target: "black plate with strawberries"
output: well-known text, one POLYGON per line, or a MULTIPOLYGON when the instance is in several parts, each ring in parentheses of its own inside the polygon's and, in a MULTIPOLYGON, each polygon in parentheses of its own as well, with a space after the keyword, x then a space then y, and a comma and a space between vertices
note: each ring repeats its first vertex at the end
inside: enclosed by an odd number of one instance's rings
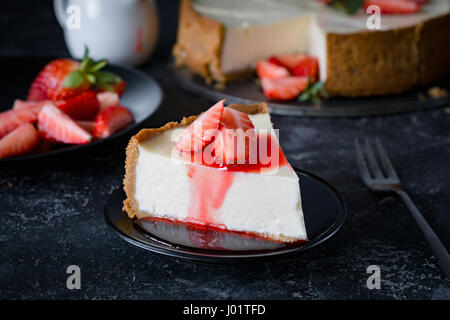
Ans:
POLYGON ((79 63, 69 59, 23 58, 2 58, 1 66, 6 66, 0 81, 2 92, 0 99, 0 166, 19 163, 87 150, 119 138, 136 131, 142 124, 154 114, 160 105, 163 97, 161 88, 154 79, 142 72, 129 66, 106 64, 106 61, 94 61, 88 58, 79 63))

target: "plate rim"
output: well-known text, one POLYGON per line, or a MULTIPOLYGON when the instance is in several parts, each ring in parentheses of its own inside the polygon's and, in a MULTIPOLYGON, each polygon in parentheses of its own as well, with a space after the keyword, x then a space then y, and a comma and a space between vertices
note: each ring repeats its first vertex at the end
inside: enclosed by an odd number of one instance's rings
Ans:
POLYGON ((74 145, 51 151, 47 152, 29 155, 0 159, 0 165, 11 165, 20 164, 31 161, 50 159, 57 157, 61 155, 74 153, 89 150, 98 145, 105 144, 122 137, 138 129, 147 121, 158 112, 161 107, 164 100, 164 92, 160 84, 150 75, 141 70, 125 64, 119 63, 109 63, 107 68, 115 68, 124 69, 129 72, 137 74, 142 77, 146 78, 151 82, 152 82, 159 95, 159 99, 154 110, 139 122, 134 122, 130 125, 122 130, 106 138, 81 145, 74 145))
MULTIPOLYGON (((254 261, 258 261, 287 256, 306 251, 321 244, 335 235, 342 227, 345 222, 348 215, 348 209, 346 203, 340 193, 330 183, 319 177, 304 170, 293 167, 293 170, 298 174, 304 175, 327 187, 335 196, 339 205, 339 210, 337 218, 328 228, 314 239, 301 246, 290 248, 284 248, 262 253, 248 253, 229 255, 223 255, 223 253, 211 254, 211 250, 202 254, 202 249, 198 249, 186 247, 180 251, 180 246, 175 245, 170 247, 171 243, 161 240, 155 239, 159 242, 164 244, 157 246, 132 237, 121 230, 111 221, 108 211, 108 206, 112 199, 114 194, 120 192, 124 192, 121 186, 112 191, 104 207, 104 218, 107 225, 121 238, 127 242, 135 246, 148 251, 192 262, 196 262, 214 264, 225 264, 242 263, 254 261), (183 250, 194 250, 199 252, 187 252, 183 250)), ((137 229, 136 232, 141 232, 137 229)), ((130 218, 130 225, 132 222, 130 218)), ((146 235, 141 236, 146 237, 146 235)))

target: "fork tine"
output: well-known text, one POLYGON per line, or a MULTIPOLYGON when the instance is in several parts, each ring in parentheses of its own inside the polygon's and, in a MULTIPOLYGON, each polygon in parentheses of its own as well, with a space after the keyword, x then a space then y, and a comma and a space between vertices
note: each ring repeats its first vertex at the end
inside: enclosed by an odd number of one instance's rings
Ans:
POLYGON ((383 175, 377 162, 377 160, 373 151, 372 147, 368 138, 366 138, 367 157, 368 157, 370 167, 373 174, 376 178, 383 178, 383 175))
POLYGON ((368 183, 368 180, 372 178, 371 177, 365 161, 363 156, 361 148, 359 142, 357 138, 355 138, 355 143, 357 159, 358 166, 362 177, 365 182, 368 183))
POLYGON ((398 177, 392 164, 386 152, 379 139, 377 137, 376 139, 376 143, 380 156, 382 164, 385 170, 388 177, 393 177, 397 179, 398 179, 398 177))

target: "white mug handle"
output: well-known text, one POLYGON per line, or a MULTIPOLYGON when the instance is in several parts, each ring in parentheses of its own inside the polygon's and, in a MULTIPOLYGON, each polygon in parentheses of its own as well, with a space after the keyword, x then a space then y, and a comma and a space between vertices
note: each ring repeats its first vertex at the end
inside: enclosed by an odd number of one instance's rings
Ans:
POLYGON ((61 27, 64 28, 66 27, 66 23, 67 19, 66 10, 67 0, 53 0, 55 13, 57 19, 61 27))

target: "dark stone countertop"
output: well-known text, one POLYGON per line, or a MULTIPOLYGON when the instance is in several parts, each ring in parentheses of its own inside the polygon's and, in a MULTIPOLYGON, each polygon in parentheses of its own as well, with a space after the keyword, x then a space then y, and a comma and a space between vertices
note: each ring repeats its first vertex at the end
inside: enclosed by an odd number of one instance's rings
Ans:
MULTIPOLYGON (((0 171, 0 298, 17 299, 79 298, 94 299, 327 299, 450 299, 450 282, 442 274, 435 259, 406 208, 398 197, 375 195, 364 186, 359 177, 354 157, 354 137, 379 137, 384 143, 407 190, 432 227, 446 246, 450 245, 450 165, 450 115, 445 115, 443 108, 430 111, 382 117, 349 119, 272 117, 275 127, 280 129, 281 144, 291 163, 327 180, 340 191, 347 203, 349 212, 348 219, 339 233, 318 247, 293 257, 260 263, 229 266, 216 266, 191 263, 147 252, 128 244, 111 231, 103 220, 103 207, 111 191, 122 183, 125 142, 100 149, 94 154, 0 171), (66 287, 66 267, 73 264, 81 266, 82 289, 70 291, 66 287), (375 264, 381 268, 381 290, 368 290, 366 267, 375 264)), ((167 69, 165 60, 154 60, 143 69, 159 81, 165 92, 165 99, 160 110, 145 126, 156 126, 203 110, 211 104, 179 89, 167 69)))

